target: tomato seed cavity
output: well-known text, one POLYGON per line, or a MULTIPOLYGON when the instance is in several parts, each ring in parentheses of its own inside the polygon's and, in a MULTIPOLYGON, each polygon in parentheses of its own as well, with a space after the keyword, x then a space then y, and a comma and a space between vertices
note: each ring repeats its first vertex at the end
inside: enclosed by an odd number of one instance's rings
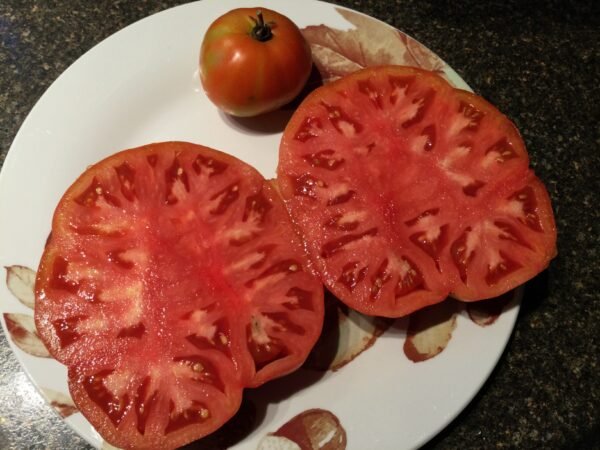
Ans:
POLYGON ((347 245, 352 242, 357 241, 363 238, 375 236, 378 232, 377 228, 372 228, 360 233, 352 234, 348 234, 336 239, 330 241, 326 243, 322 246, 321 256, 324 258, 328 258, 332 256, 343 249, 347 245))

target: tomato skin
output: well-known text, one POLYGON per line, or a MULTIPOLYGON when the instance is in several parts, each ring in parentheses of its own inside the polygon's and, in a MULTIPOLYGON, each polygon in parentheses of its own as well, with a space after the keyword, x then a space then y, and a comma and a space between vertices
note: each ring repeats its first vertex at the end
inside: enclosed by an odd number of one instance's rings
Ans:
POLYGON ((312 63, 310 48, 296 25, 288 18, 274 11, 263 8, 239 8, 231 11, 216 19, 210 26, 204 37, 200 52, 200 77, 202 85, 208 97, 214 104, 227 113, 236 116, 253 116, 277 109, 291 101, 300 93, 310 74, 312 63), (252 31, 256 24, 257 11, 261 11, 266 24, 271 24, 272 37, 264 42, 252 37, 252 31))

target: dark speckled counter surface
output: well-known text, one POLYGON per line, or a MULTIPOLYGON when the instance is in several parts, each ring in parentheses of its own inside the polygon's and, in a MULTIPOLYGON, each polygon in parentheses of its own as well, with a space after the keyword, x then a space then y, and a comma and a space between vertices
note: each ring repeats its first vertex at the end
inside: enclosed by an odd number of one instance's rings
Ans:
MULTIPOLYGON (((600 9, 598 1, 515 1, 347 0, 335 2, 374 16, 410 34, 440 55, 478 92, 514 120, 526 141, 534 170, 546 184, 553 201, 559 234, 558 255, 548 270, 529 283, 513 336, 495 371, 470 406, 427 446, 442 449, 467 448, 540 448, 581 449, 600 448, 600 257, 600 9)), ((134 21, 183 2, 173 1, 65 1, 1 0, 0 11, 0 165, 26 115, 46 89, 76 59, 100 41, 134 21)), ((0 449, 48 448, 53 449, 87 449, 85 442, 74 434, 45 403, 27 379, 8 346, 5 336, 0 332, 0 449)))

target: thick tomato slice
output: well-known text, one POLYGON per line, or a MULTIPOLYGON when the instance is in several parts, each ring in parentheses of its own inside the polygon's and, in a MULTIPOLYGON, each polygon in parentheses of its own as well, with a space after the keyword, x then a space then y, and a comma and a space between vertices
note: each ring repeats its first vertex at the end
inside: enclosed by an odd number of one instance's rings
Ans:
POLYGON ((528 156, 518 131, 506 117, 480 97, 454 88, 436 74, 417 69, 392 66, 365 69, 314 91, 298 108, 285 130, 280 149, 278 182, 289 211, 302 232, 311 257, 327 287, 348 305, 364 313, 385 316, 402 316, 429 304, 441 301, 449 294, 464 300, 476 300, 498 296, 531 278, 546 267, 555 253, 556 231, 549 197, 543 185, 528 167, 528 156))
POLYGON ((224 153, 188 143, 175 142, 150 145, 118 153, 89 168, 66 192, 55 212, 51 234, 37 274, 35 319, 38 331, 53 356, 68 367, 70 390, 78 407, 109 443, 123 448, 173 448, 195 440, 217 429, 238 410, 243 387, 256 386, 300 367, 318 337, 323 319, 323 286, 311 273, 301 242, 294 232, 285 207, 274 188, 252 167, 224 153))

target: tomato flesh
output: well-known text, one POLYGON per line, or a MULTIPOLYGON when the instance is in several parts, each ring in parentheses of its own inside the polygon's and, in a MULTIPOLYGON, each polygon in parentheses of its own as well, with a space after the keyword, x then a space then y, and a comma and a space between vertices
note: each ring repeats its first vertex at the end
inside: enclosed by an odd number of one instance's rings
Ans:
POLYGON ((42 257, 36 283, 36 326, 53 357, 68 366, 69 387, 77 406, 107 441, 122 448, 175 448, 213 432, 238 410, 243 388, 256 386, 296 369, 303 363, 320 332, 323 316, 323 285, 315 278, 283 204, 274 188, 252 167, 224 153, 187 143, 174 142, 151 145, 118 153, 89 168, 65 193, 54 214, 52 233, 42 257))
POLYGON ((546 267, 555 253, 556 231, 549 197, 542 183, 529 168, 528 156, 519 133, 511 122, 490 104, 476 95, 455 89, 439 76, 423 70, 397 66, 365 69, 314 91, 298 108, 285 130, 280 149, 278 183, 292 217, 301 230, 313 261, 327 287, 349 306, 368 314, 397 317, 442 300, 449 294, 466 301, 495 297, 530 279, 546 267))

